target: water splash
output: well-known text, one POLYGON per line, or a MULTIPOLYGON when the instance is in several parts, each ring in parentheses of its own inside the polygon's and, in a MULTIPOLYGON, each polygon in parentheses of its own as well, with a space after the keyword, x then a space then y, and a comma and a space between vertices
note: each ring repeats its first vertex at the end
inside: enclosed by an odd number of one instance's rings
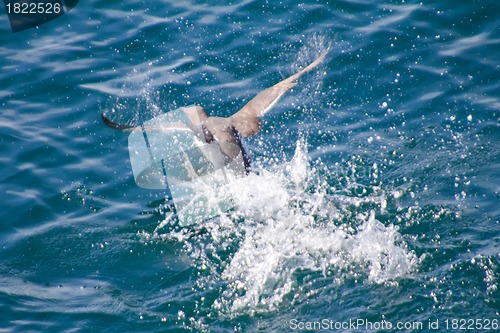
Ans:
POLYGON ((231 315, 263 313, 277 310, 281 303, 299 287, 297 279, 298 274, 319 274, 332 279, 332 283, 341 283, 347 279, 363 279, 369 283, 380 283, 393 282, 402 277, 410 275, 418 263, 416 255, 407 248, 395 225, 382 223, 376 219, 374 208, 379 207, 384 199, 378 194, 361 198, 332 193, 332 187, 328 185, 328 169, 320 162, 312 163, 308 160, 305 140, 299 139, 292 160, 267 169, 256 167, 255 172, 244 178, 233 178, 223 187, 207 190, 208 204, 216 205, 219 201, 231 201, 235 208, 229 212, 221 214, 220 218, 203 223, 207 232, 195 234, 168 231, 164 222, 156 233, 164 238, 175 239, 184 243, 184 251, 192 258, 193 263, 200 273, 197 283, 200 290, 220 289, 220 293, 211 308, 221 314, 231 315))
POLYGON ((314 78, 310 80, 308 84, 299 85, 302 92, 300 95, 302 99, 307 98, 297 105, 306 104, 306 103, 312 107, 319 94, 323 91, 322 87, 324 79, 327 74, 326 70, 327 66, 325 66, 332 57, 333 50, 332 49, 332 42, 330 38, 322 34, 316 33, 299 41, 303 44, 297 52, 292 53, 294 58, 291 62, 292 66, 291 65, 292 72, 296 72, 302 69, 323 53, 328 51, 329 53, 318 70, 314 71, 314 78))

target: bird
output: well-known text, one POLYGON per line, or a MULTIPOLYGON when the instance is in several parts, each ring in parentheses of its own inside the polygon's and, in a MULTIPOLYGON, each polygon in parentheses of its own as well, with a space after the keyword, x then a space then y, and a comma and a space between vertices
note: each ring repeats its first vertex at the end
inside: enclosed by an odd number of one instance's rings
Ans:
MULTIPOLYGON (((171 129, 180 130, 192 130, 198 138, 209 144, 214 142, 218 143, 226 161, 228 163, 238 156, 242 151, 243 155, 243 159, 247 173, 250 168, 250 160, 248 155, 243 148, 242 142, 242 138, 256 135, 259 131, 261 127, 261 119, 276 103, 287 91, 297 85, 298 80, 301 76, 317 67, 324 59, 328 53, 327 49, 309 65, 272 86, 260 92, 238 111, 232 115, 228 117, 209 116, 202 106, 194 106, 183 109, 192 124, 187 124, 179 122, 150 125, 142 128, 145 130, 154 130, 167 131, 171 129)), ((113 122, 102 112, 101 117, 106 125, 114 129, 125 131, 131 131, 138 126, 125 125, 113 122)))

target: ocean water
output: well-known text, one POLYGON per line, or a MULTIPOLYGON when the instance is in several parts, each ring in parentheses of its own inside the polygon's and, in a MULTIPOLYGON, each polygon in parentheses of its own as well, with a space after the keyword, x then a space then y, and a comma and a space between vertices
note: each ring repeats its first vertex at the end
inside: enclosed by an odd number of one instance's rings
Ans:
POLYGON ((304 331, 375 332, 498 331, 500 316, 500 22, 498 1, 257 1, 81 1, 72 11, 46 24, 13 34, 4 9, 0 9, 0 150, 0 332, 281 332, 304 331), (249 177, 232 179, 224 186, 203 188, 209 206, 230 200, 235 207, 216 218, 183 229, 177 224, 167 192, 141 189, 135 185, 128 155, 127 134, 105 127, 99 116, 103 112, 116 121, 133 125, 183 105, 200 104, 212 115, 227 116, 237 111, 258 92, 295 72, 328 48, 330 52, 322 65, 307 75, 264 116, 261 133, 244 141, 254 163, 249 177))

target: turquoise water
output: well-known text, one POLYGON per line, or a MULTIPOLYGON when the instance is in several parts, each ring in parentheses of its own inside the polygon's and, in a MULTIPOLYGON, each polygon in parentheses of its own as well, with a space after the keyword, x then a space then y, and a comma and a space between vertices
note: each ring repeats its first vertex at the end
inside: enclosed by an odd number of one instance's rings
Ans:
POLYGON ((463 331, 452 325, 454 319, 500 320, 500 233, 500 127, 500 6, 497 1, 303 1, 127 1, 81 1, 71 12, 40 27, 13 34, 2 8, 0 30, 0 148, 0 192, 2 204, 0 223, 0 332, 275 332, 308 331, 305 324, 325 320, 340 323, 363 318, 374 326, 330 330, 348 332, 412 332, 463 331), (260 91, 296 71, 329 47, 330 52, 324 64, 308 75, 264 117, 262 132, 244 142, 254 161, 252 174, 220 188, 203 190, 212 203, 230 199, 236 207, 219 217, 188 229, 177 226, 166 193, 136 187, 128 158, 127 134, 109 129, 99 120, 102 112, 123 123, 136 124, 168 110, 191 104, 201 105, 212 115, 229 116, 260 91), (383 321, 418 325, 401 329, 375 326, 383 321), (428 326, 438 320, 439 331, 428 326))

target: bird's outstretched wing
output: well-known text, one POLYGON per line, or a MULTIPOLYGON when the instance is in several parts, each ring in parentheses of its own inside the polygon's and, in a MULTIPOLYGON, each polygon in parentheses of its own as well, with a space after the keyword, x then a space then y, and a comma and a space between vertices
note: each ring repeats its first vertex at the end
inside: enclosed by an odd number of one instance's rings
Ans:
POLYGON ((328 49, 314 61, 306 67, 295 74, 285 79, 271 87, 259 93, 240 110, 229 118, 233 127, 244 137, 254 135, 259 131, 260 125, 260 120, 259 118, 272 108, 272 107, 284 93, 297 84, 296 81, 300 76, 316 67, 325 57, 328 52, 328 49))
MULTIPOLYGON (((191 127, 181 122, 171 122, 145 126, 140 126, 146 130, 159 130, 159 131, 172 129, 181 130, 191 130, 200 126, 202 122, 208 118, 208 116, 205 111, 201 106, 192 106, 188 107, 183 107, 182 109, 189 119, 193 126, 191 127)), ((133 131, 138 125, 119 124, 111 120, 103 113, 101 117, 104 123, 109 127, 117 130, 129 132, 133 131)))

